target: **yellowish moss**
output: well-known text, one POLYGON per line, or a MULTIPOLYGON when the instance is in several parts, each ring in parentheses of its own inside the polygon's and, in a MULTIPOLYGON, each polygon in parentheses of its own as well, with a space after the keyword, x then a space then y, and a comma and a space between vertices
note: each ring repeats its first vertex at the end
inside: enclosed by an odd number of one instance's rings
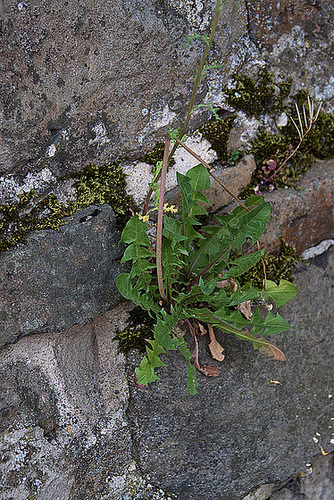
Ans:
POLYGON ((136 209, 136 205, 132 197, 127 194, 125 176, 122 168, 117 162, 109 165, 101 167, 90 165, 80 172, 75 183, 76 199, 68 205, 60 202, 55 195, 51 194, 40 201, 36 201, 36 197, 33 191, 19 195, 19 203, 0 206, 0 252, 10 249, 19 243, 24 243, 28 234, 34 230, 49 229, 58 230, 64 222, 64 218, 70 216, 76 211, 92 204, 110 203, 115 212, 118 223, 123 227, 131 215, 130 208, 136 209))
MULTIPOLYGON (((285 279, 289 281, 293 281, 293 267, 300 259, 296 252, 295 247, 290 245, 282 239, 281 240, 280 250, 277 256, 266 252, 263 259, 265 263, 267 280, 268 278, 278 284, 281 279, 285 279)), ((241 286, 248 282, 252 283, 254 287, 262 288, 264 276, 262 262, 260 261, 239 279, 241 286)))

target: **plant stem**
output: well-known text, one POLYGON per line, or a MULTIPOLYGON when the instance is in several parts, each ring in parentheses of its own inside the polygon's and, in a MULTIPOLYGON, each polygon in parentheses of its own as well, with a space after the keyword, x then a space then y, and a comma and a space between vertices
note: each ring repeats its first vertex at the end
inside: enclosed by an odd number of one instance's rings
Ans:
POLYGON ((248 212, 249 212, 249 210, 244 204, 244 203, 239 200, 236 195, 235 195, 211 172, 211 167, 198 155, 187 146, 178 139, 176 139, 176 142, 180 145, 188 152, 193 156, 202 164, 206 167, 210 175, 234 200, 238 202, 238 204, 248 212))
POLYGON ((161 297, 166 303, 167 299, 163 285, 163 274, 161 257, 162 243, 163 216, 164 196, 165 190, 166 178, 169 155, 170 140, 167 136, 164 153, 163 164, 161 171, 161 180, 159 198, 158 218, 157 227, 156 253, 157 275, 159 291, 161 297))
MULTIPOLYGON (((215 14, 214 17, 209 38, 202 56, 199 68, 191 94, 190 101, 186 118, 179 137, 182 139, 186 133, 194 105, 195 98, 197 93, 198 87, 200 83, 203 70, 206 59, 215 34, 219 18, 219 15, 221 7, 221 0, 216 0, 215 14)), ((145 215, 147 211, 149 202, 153 192, 153 188, 150 188, 146 196, 142 213, 142 215, 145 215)), ((175 142, 172 150, 169 155, 168 161, 171 160, 175 152, 177 146, 175 142)), ((158 181, 161 175, 161 170, 156 177, 154 183, 158 181)))

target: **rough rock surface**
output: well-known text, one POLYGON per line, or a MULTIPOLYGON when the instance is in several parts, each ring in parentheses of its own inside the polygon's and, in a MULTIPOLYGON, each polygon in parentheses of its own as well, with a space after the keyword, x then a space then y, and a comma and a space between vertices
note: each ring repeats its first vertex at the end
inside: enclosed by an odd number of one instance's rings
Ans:
POLYGON ((124 327, 125 307, 120 307, 99 317, 90 324, 75 326, 62 334, 52 333, 26 338, 0 352, 0 482, 1 500, 25 500, 33 498, 37 500, 152 500, 176 498, 157 490, 139 474, 134 460, 131 432, 125 412, 128 398, 128 388, 125 373, 125 357, 117 353, 117 344, 111 340, 116 327, 124 327))
POLYGON ((271 219, 264 234, 259 241, 270 250, 279 250, 281 235, 289 244, 295 245, 298 255, 308 248, 316 245, 322 241, 333 237, 334 231, 334 159, 315 163, 301 178, 294 189, 290 188, 266 194, 265 199, 271 203, 272 211, 271 219))
MULTIPOLYGON (((238 500, 257 485, 269 482, 281 481, 294 473, 307 471, 306 464, 320 451, 319 444, 327 451, 333 449, 332 397, 333 393, 333 341, 331 333, 334 318, 332 309, 334 250, 313 259, 311 266, 299 265, 295 282, 301 292, 292 303, 282 308, 282 315, 292 324, 292 330, 278 337, 276 343, 287 355, 287 363, 276 363, 256 353, 251 346, 225 334, 218 335, 226 354, 220 377, 213 379, 201 377, 198 397, 189 397, 185 385, 185 364, 174 352, 166 358, 169 366, 160 370, 161 380, 151 386, 149 390, 133 389, 128 412, 133 428, 139 466, 144 473, 149 473, 154 483, 178 493, 181 499, 194 500, 205 498, 224 500, 238 500), (271 380, 278 380, 281 384, 271 384, 271 380)), ((209 360, 204 341, 201 346, 201 362, 206 364, 209 360)))
MULTIPOLYGON (((50 4, 44 0, 16 3, 5 0, 1 8, 2 65, 2 120, 0 145, 1 173, 25 172, 49 167, 56 176, 82 168, 90 161, 102 163, 121 156, 136 157, 146 149, 150 149, 167 125, 178 125, 187 108, 196 66, 203 50, 202 42, 196 42, 184 50, 185 35, 197 31, 204 33, 210 25, 214 2, 210 0, 200 2, 147 0, 75 1, 62 0, 50 4)), ((217 55, 229 54, 234 42, 247 32, 245 4, 240 2, 225 6, 220 23, 222 27, 216 45, 217 55)), ((200 90, 202 97, 207 91, 204 84, 200 90)))
POLYGON ((76 323, 83 323, 92 319, 98 314, 116 305, 121 300, 114 281, 121 270, 120 259, 124 250, 119 242, 120 235, 113 211, 108 204, 100 206, 91 206, 74 214, 71 218, 67 219, 59 231, 48 230, 33 232, 26 243, 0 255, 0 287, 1 301, 0 324, 0 346, 10 343, 27 334, 64 330, 76 323))

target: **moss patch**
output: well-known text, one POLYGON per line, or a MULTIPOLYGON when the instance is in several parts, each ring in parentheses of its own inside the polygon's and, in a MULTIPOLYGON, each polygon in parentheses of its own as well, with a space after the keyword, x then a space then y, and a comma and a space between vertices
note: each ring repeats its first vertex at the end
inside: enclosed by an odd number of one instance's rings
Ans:
MULTIPOLYGON (((295 247, 290 245, 281 238, 280 252, 276 256, 266 252, 263 259, 265 263, 266 271, 266 277, 278 284, 281 279, 285 279, 289 281, 293 281, 293 267, 300 259, 296 252, 295 247)), ((261 260, 239 279, 241 286, 242 286, 248 282, 252 283, 254 287, 262 288, 264 278, 263 265, 261 260)))
POLYGON ((292 78, 289 78, 284 82, 276 84, 273 79, 272 75, 268 71, 265 67, 259 74, 257 80, 255 81, 245 74, 233 74, 232 88, 223 88, 228 104, 236 109, 245 112, 248 117, 254 116, 258 118, 265 113, 283 111, 284 107, 284 102, 290 94, 292 82, 292 78))
POLYGON ((32 191, 19 195, 19 202, 11 205, 0 205, 0 252, 10 249, 19 243, 24 243, 29 233, 34 230, 50 229, 58 230, 64 222, 64 218, 69 216, 78 210, 93 204, 109 203, 115 211, 117 221, 122 229, 131 215, 130 208, 136 209, 136 205, 132 197, 127 194, 125 176, 122 168, 118 163, 114 163, 100 168, 90 164, 76 176, 77 180, 74 185, 76 190, 76 199, 68 205, 59 202, 55 195, 49 195, 40 201, 36 201, 36 194, 32 191))
POLYGON ((212 148, 216 151, 218 160, 223 161, 227 161, 229 157, 227 150, 227 143, 230 131, 232 127, 235 116, 226 117, 216 121, 212 121, 202 126, 199 130, 203 137, 208 140, 211 144, 212 148))
MULTIPOLYGON (((165 143, 163 142, 158 142, 154 148, 146 153, 141 159, 141 161, 151 165, 156 166, 157 161, 163 161, 164 151, 165 147, 165 143)), ((175 160, 173 159, 169 162, 169 166, 173 166, 175 164, 175 160)))
POLYGON ((148 312, 138 307, 136 307, 129 312, 129 316, 127 321, 128 325, 124 330, 116 330, 116 335, 113 340, 119 342, 118 348, 120 352, 127 353, 132 348, 136 348, 144 353, 147 345, 146 339, 153 339, 153 329, 155 322, 155 320, 149 316, 148 312))
MULTIPOLYGON (((251 182, 240 194, 243 199, 253 194, 255 186, 259 186, 261 191, 265 190, 271 185, 275 188, 287 186, 294 187, 299 177, 307 171, 317 159, 325 159, 334 156, 334 114, 320 111, 318 119, 307 136, 299 149, 295 154, 279 172, 270 180, 268 180, 273 173, 273 171, 265 173, 262 168, 266 166, 268 160, 274 160, 278 167, 283 163, 290 148, 298 146, 299 140, 298 134, 292 123, 282 128, 280 133, 269 133, 263 128, 260 129, 255 140, 253 142, 251 150, 255 157, 256 163, 256 168, 253 174, 251 182)), ((291 109, 290 116, 297 120, 295 109, 291 109)))

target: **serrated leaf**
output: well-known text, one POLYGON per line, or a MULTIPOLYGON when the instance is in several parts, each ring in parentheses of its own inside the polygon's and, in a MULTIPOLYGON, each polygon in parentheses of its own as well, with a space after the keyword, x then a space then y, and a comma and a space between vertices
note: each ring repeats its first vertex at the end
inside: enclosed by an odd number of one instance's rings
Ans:
POLYGON ((261 250, 260 252, 256 252, 248 254, 236 259, 230 263, 231 266, 226 275, 223 276, 224 279, 237 277, 241 275, 247 271, 252 267, 262 258, 266 250, 261 250))
POLYGON ((172 308, 172 315, 168 314, 163 308, 158 316, 157 321, 154 330, 154 336, 160 345, 165 348, 173 350, 177 347, 179 343, 177 339, 172 338, 171 333, 174 327, 178 321, 181 313, 172 308))
POLYGON ((154 367, 150 364, 148 360, 145 355, 142 360, 139 368, 135 368, 135 371, 137 382, 140 386, 141 385, 145 386, 153 382, 158 379, 158 377, 155 373, 154 371, 154 367))
POLYGON ((258 307, 257 306, 251 318, 252 330, 252 335, 257 335, 262 331, 264 327, 264 323, 263 321, 258 307))
POLYGON ((291 327, 287 321, 277 313, 276 316, 270 312, 269 312, 265 319, 264 323, 266 327, 266 329, 264 333, 266 335, 271 335, 278 334, 291 329, 291 327))
POLYGON ((121 241, 128 244, 135 242, 139 245, 148 246, 150 245, 149 239, 146 233, 147 229, 147 224, 141 220, 135 215, 128 221, 125 227, 122 232, 121 241))
POLYGON ((211 295, 216 287, 217 285, 218 278, 217 277, 207 281, 205 283, 201 276, 198 283, 200 288, 200 289, 204 295, 211 295))
POLYGON ((265 288, 264 297, 266 299, 271 298, 274 302, 276 308, 280 307, 293 299, 297 295, 299 291, 295 285, 286 280, 280 280, 279 286, 271 280, 267 280, 265 288))
POLYGON ((183 338, 178 348, 185 358, 187 363, 187 388, 190 395, 194 395, 198 393, 197 392, 196 388, 199 385, 196 379, 196 370, 195 366, 191 363, 192 354, 191 353, 187 347, 187 343, 186 343, 183 338))
POLYGON ((148 357, 144 356, 140 364, 140 368, 136 368, 135 371, 138 384, 146 386, 150 383, 158 379, 158 377, 154 371, 157 367, 168 366, 160 360, 159 355, 165 353, 165 350, 159 344, 156 340, 148 340, 152 348, 146 347, 147 356, 148 357))

